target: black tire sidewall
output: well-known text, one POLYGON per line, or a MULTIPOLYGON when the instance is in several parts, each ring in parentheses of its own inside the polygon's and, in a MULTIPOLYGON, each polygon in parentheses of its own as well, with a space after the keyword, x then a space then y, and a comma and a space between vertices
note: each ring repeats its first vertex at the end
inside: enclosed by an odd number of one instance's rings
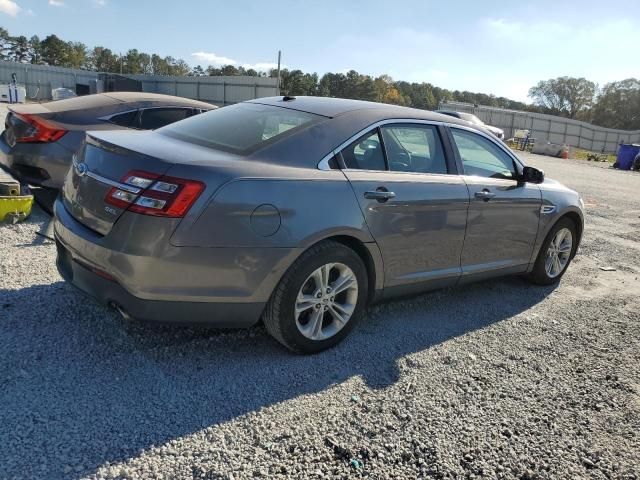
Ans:
POLYGON ((284 294, 280 297, 279 314, 278 320, 281 334, 286 345, 293 350, 302 353, 312 353, 324 350, 342 341, 349 333, 364 313, 368 291, 366 267, 358 255, 352 250, 344 246, 336 246, 336 248, 324 249, 316 254, 300 260, 301 264, 287 276, 284 294), (358 282, 358 300, 353 314, 345 326, 334 336, 322 341, 315 341, 307 338, 299 331, 295 321, 294 309, 299 289, 313 271, 328 263, 341 263, 349 267, 354 273, 358 282))

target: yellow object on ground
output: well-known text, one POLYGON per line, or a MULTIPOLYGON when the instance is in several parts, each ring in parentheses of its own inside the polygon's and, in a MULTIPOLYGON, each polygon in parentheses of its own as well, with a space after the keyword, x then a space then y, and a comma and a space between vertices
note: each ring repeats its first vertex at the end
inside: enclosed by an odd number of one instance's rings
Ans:
POLYGON ((25 219, 30 215, 32 208, 34 199, 33 195, 23 195, 21 196, 0 196, 0 221, 6 221, 12 223, 16 223, 25 219))

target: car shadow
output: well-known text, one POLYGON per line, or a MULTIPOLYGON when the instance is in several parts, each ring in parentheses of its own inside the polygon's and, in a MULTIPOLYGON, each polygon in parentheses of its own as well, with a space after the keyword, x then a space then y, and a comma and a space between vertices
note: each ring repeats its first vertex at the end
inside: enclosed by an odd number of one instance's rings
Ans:
POLYGON ((433 348, 446 340, 481 329, 524 312, 550 294, 554 287, 534 287, 517 278, 483 282, 374 306, 346 340, 336 348, 311 356, 294 356, 270 338, 261 325, 244 331, 224 331, 202 328, 184 328, 127 322, 62 281, 18 290, 0 290, 0 416, 4 424, 0 432, 5 457, 0 464, 0 477, 76 478, 94 473, 101 464, 122 462, 144 450, 274 404, 306 394, 318 392, 358 375, 371 389, 387 388, 399 380, 405 356, 433 348))

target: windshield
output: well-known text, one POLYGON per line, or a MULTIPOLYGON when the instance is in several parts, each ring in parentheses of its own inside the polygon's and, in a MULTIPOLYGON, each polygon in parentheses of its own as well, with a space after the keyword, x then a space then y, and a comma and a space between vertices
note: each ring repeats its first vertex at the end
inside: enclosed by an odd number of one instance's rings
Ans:
POLYGON ((325 117, 313 114, 280 107, 249 103, 241 103, 225 107, 172 124, 157 130, 159 133, 185 141, 224 151, 245 155, 301 129, 318 122, 325 117))
POLYGON ((464 113, 459 113, 461 119, 477 125, 484 125, 484 122, 482 121, 476 116, 472 114, 464 113))

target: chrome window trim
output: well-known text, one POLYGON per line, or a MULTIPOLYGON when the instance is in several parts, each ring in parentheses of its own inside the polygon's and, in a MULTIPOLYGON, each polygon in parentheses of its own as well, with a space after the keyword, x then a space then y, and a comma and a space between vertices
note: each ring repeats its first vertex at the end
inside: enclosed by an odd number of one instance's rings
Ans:
MULTIPOLYGON (((379 121, 364 128, 336 147, 333 150, 323 157, 317 165, 317 168, 321 170, 332 170, 328 162, 343 149, 354 141, 368 132, 385 125, 392 124, 412 124, 437 126, 446 124, 440 121, 404 118, 397 118, 395 119, 388 119, 379 121)), ((395 173, 389 170, 373 170, 376 172, 380 172, 395 173)), ((352 170, 365 171, 360 169, 340 169, 347 171, 352 170)), ((421 172, 412 172, 416 174, 421 172)), ((402 174, 406 172, 398 172, 402 174)))

